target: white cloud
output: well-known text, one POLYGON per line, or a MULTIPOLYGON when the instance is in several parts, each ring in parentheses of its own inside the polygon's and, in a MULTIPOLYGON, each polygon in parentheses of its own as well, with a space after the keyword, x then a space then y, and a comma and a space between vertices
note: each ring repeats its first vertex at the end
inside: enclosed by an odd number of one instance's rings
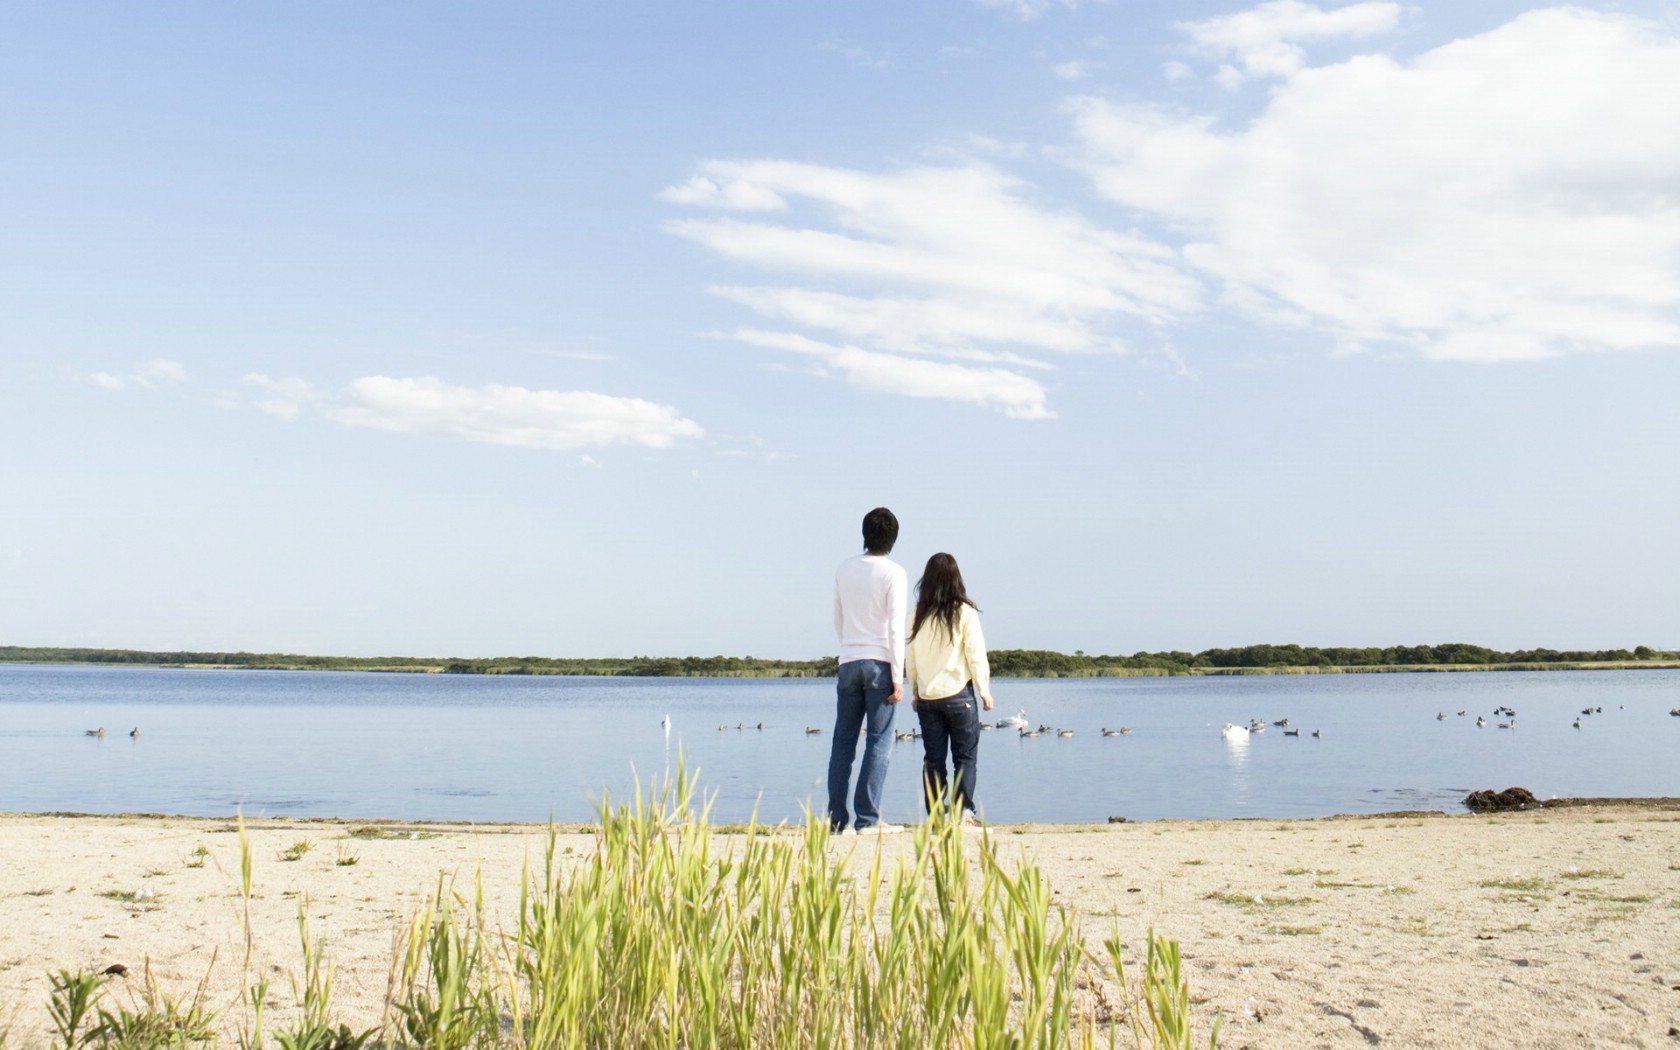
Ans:
POLYGON ((740 180, 727 180, 721 183, 705 176, 695 176, 682 185, 668 188, 660 193, 661 199, 673 204, 710 207, 734 211, 784 211, 787 207, 786 201, 774 193, 740 180))
POLYGON ((1289 76, 1302 69, 1306 55, 1302 44, 1342 38, 1364 38, 1395 29, 1404 10, 1401 4, 1387 0, 1370 0, 1327 10, 1300 0, 1272 0, 1249 10, 1199 21, 1178 23, 1200 50, 1220 58, 1234 58, 1241 64, 1241 72, 1229 65, 1220 69, 1221 82, 1230 86, 1244 74, 1260 76, 1289 76))
POLYGON ((121 390, 132 386, 144 389, 153 389, 185 383, 189 378, 187 370, 180 363, 164 359, 155 359, 137 365, 129 372, 121 375, 104 371, 94 372, 87 377, 89 382, 105 390, 121 390))
POLYGON ((1088 99, 1073 104, 1089 170, 1104 195, 1180 232, 1184 259, 1222 284, 1225 299, 1271 322, 1317 325, 1345 348, 1398 343, 1435 358, 1501 360, 1579 351, 1680 345, 1680 42, 1663 29, 1635 19, 1565 8, 1531 12, 1489 33, 1456 41, 1405 62, 1368 54, 1335 65, 1284 72, 1265 107, 1246 127, 1223 131, 1213 116, 1189 117, 1088 99))
POLYGON ((713 294, 736 301, 767 317, 790 321, 805 327, 832 331, 901 353, 1003 363, 1040 369, 1050 367, 1044 362, 1008 352, 992 352, 973 348, 976 342, 995 340, 1033 345, 1043 348, 1076 351, 1088 348, 1094 337, 1084 329, 1048 321, 1025 311, 1011 315, 1004 308, 972 310, 950 301, 864 297, 801 288, 713 287, 713 294))
POLYGON ((1052 66, 1052 70, 1058 78, 1066 80, 1076 80, 1085 79, 1101 68, 1103 64, 1085 60, 1069 60, 1052 66))
POLYGON ((550 450, 570 450, 618 444, 663 448, 704 434, 698 424, 679 415, 674 408, 643 400, 582 391, 537 390, 492 384, 478 387, 453 386, 433 377, 401 378, 373 376, 356 379, 346 391, 328 394, 299 379, 274 380, 262 375, 249 375, 244 382, 258 392, 251 403, 260 410, 281 418, 295 418, 307 409, 346 425, 415 434, 440 434, 482 443, 550 450))
MULTIPOLYGON (((1022 184, 990 166, 977 163, 881 173, 772 161, 743 163, 712 162, 689 184, 736 187, 734 197, 782 202, 787 211, 774 222, 728 216, 677 220, 667 228, 736 262, 771 271, 784 282, 776 286, 718 287, 714 291, 777 321, 857 340, 869 351, 1042 367, 1034 354, 1118 351, 1113 321, 1155 326, 1199 309, 1202 289, 1172 250, 1138 233, 1104 229, 1071 212, 1047 210, 1028 201, 1022 184)), ((706 204, 704 195, 667 192, 667 199, 706 204)), ((713 205, 728 211, 727 199, 713 205)))
POLYGON ((323 399, 308 383, 300 379, 273 379, 265 374, 253 373, 245 376, 242 382, 254 391, 251 403, 257 410, 280 419, 291 420, 297 419, 304 409, 319 405, 323 399))
POLYGON ((1023 21, 1031 21, 1058 7, 1069 10, 1073 10, 1080 6, 1081 0, 977 0, 983 7, 1007 11, 1015 15, 1023 21))
POLYGON ((872 392, 922 399, 932 399, 971 404, 997 411, 1012 418, 1035 420, 1055 418, 1047 407, 1045 389, 1036 381, 1003 368, 980 368, 876 352, 850 345, 836 346, 793 333, 747 330, 732 332, 728 337, 751 345, 800 354, 816 359, 855 386, 872 392))

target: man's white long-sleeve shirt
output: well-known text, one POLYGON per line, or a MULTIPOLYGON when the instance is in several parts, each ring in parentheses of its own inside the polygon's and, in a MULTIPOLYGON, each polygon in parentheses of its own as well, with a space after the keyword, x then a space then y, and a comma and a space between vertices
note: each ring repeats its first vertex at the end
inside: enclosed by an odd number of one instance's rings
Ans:
POLYGON ((842 664, 860 660, 879 660, 890 664, 893 685, 898 686, 903 680, 908 584, 905 569, 886 557, 865 553, 843 561, 836 571, 834 595, 834 625, 839 644, 838 662, 842 664))

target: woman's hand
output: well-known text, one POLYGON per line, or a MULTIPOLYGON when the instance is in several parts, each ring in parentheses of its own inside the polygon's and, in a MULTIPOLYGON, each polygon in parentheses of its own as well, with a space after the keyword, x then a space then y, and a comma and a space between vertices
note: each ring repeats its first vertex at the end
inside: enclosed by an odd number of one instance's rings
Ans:
POLYGON ((993 698, 983 693, 981 699, 982 701, 983 709, 989 711, 993 709, 994 705, 993 698))

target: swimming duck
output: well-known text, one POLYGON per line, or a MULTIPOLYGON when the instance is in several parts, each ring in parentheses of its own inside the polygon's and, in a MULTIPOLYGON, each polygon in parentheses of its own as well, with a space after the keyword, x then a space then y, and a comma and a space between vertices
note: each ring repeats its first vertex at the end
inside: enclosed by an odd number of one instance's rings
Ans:
POLYGON ((92 737, 98 737, 102 738, 105 734, 103 726, 95 729, 86 730, 84 735, 92 737))

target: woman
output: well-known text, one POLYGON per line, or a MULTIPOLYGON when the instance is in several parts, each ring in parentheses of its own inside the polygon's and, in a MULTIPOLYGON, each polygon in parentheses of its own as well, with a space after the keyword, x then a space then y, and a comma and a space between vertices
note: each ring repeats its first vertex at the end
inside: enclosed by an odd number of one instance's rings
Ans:
POLYGON ((924 793, 928 812, 952 790, 969 823, 974 823, 977 748, 980 731, 976 695, 986 711, 993 708, 986 651, 976 605, 968 596, 955 558, 939 552, 929 559, 917 587, 918 597, 907 648, 904 678, 912 693, 924 740, 924 793), (954 789, 949 788, 946 763, 947 750, 956 776, 954 789))

